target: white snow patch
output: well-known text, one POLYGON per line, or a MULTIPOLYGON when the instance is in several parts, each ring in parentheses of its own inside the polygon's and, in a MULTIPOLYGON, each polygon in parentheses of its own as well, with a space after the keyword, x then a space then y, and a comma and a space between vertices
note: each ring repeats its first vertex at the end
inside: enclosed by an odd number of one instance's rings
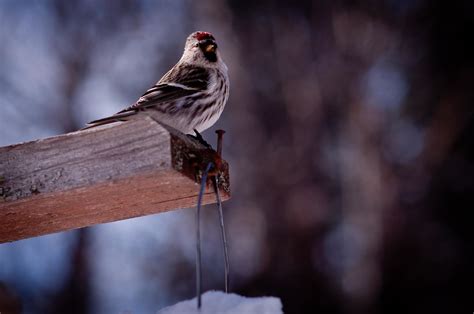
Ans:
POLYGON ((197 309, 197 302, 196 298, 180 302, 176 304, 165 308, 159 311, 157 314, 283 314, 281 299, 274 297, 261 297, 253 298, 245 297, 235 294, 218 291, 208 291, 202 295, 202 303, 201 310, 197 309))

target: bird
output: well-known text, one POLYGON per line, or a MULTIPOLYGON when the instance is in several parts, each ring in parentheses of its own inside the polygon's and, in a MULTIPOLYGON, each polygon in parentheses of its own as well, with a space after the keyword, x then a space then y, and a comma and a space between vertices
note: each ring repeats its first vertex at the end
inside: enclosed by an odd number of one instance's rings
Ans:
POLYGON ((178 62, 155 84, 147 90, 135 103, 111 116, 89 122, 83 130, 107 124, 132 120, 149 116, 153 119, 172 127, 186 134, 195 133, 197 138, 202 138, 200 133, 214 125, 221 115, 229 97, 229 82, 228 69, 221 56, 216 40, 210 32, 197 31, 190 34, 186 40, 183 54, 178 62))

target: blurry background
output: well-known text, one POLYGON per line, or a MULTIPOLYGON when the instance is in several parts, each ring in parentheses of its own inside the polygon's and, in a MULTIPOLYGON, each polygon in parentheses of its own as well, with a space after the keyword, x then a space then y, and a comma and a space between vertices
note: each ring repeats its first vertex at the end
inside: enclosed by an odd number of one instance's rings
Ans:
MULTIPOLYGON (((211 31, 217 38, 231 76, 231 100, 215 128, 203 134, 213 144, 217 127, 226 130, 224 157, 231 163, 232 199, 224 204, 230 242, 232 291, 248 296, 274 295, 282 299, 286 313, 391 313, 410 312, 445 313, 472 312, 472 242, 469 231, 474 192, 474 173, 472 137, 474 133, 474 69, 471 31, 474 23, 474 1, 387 0, 381 1, 311 1, 193 0, 48 1, 0 0, 0 146, 75 131, 91 120, 109 115, 132 103, 180 58, 186 36, 194 30, 211 31)), ((22 308, 25 313, 153 313, 158 309, 194 295, 194 210, 182 210, 0 245, 0 312, 22 308)), ((223 289, 223 265, 216 209, 206 207, 204 241, 204 289, 223 289)))

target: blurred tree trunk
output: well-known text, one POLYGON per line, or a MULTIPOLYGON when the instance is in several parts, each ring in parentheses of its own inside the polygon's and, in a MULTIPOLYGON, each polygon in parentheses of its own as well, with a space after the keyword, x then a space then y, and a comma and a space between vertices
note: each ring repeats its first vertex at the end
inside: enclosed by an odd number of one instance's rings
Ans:
POLYGON ((76 231, 77 235, 77 244, 72 252, 71 269, 69 275, 66 279, 63 288, 51 299, 50 308, 45 312, 55 314, 61 314, 65 313, 78 314, 89 313, 91 306, 91 274, 89 265, 90 261, 89 249, 90 241, 90 228, 83 228, 76 231))

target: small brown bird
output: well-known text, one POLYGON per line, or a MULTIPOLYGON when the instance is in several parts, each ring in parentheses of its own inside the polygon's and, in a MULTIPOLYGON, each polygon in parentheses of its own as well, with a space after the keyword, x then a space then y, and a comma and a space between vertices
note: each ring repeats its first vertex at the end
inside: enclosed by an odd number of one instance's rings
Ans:
POLYGON ((198 31, 188 35, 182 57, 174 67, 170 70, 153 86, 144 93, 134 104, 112 116, 90 122, 85 129, 106 124, 140 118, 144 116, 149 116, 187 134, 191 133, 195 130, 201 132, 212 126, 219 118, 229 97, 229 80, 226 66, 221 57, 215 38, 211 33, 198 31))

